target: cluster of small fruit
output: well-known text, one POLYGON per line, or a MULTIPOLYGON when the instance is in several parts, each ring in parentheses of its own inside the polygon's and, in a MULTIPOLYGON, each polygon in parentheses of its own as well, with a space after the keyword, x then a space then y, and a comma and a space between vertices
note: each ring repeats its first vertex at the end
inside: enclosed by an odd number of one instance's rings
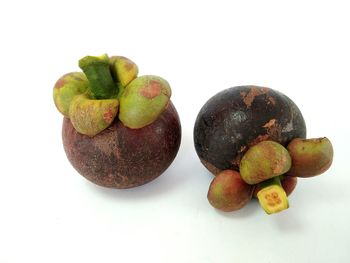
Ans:
POLYGON ((207 197, 211 205, 220 210, 228 212, 237 210, 243 207, 254 197, 258 199, 260 204, 267 214, 270 214, 282 211, 289 207, 287 196, 293 191, 297 183, 297 177, 307 178, 315 176, 323 173, 331 166, 333 158, 333 148, 329 139, 325 137, 314 139, 302 139, 298 138, 291 141, 286 148, 280 144, 274 141, 263 141, 250 148, 241 159, 239 167, 239 172, 232 170, 224 170, 217 174, 210 185, 207 197))

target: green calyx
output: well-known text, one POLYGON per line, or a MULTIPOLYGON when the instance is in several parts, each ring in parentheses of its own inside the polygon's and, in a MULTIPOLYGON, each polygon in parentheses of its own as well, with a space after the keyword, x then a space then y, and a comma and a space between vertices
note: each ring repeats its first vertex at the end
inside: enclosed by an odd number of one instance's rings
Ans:
POLYGON ((85 74, 89 82, 89 88, 92 94, 95 99, 108 99, 113 97, 118 94, 118 86, 114 81, 110 69, 110 62, 108 56, 105 54, 101 56, 87 56, 79 60, 79 66, 85 74))
POLYGON ((127 58, 122 56, 113 56, 109 58, 110 64, 110 70, 114 79, 123 87, 126 87, 131 81, 137 77, 138 73, 138 68, 136 64, 134 62, 127 58))
POLYGON ((244 181, 249 184, 256 184, 266 180, 274 177, 279 176, 285 173, 290 169, 291 165, 291 158, 286 148, 280 144, 276 142, 272 141, 262 141, 249 149, 242 158, 240 164, 240 170, 241 176, 244 181))
POLYGON ((80 72, 74 72, 63 75, 57 82, 54 87, 53 92, 53 96, 55 104, 57 108, 65 117, 69 117, 69 109, 71 102, 76 95, 82 94, 86 92, 89 86, 88 81, 84 73, 80 72))
POLYGON ((100 56, 87 56, 79 60, 79 66, 83 72, 75 72, 67 74, 60 78, 56 83, 53 92, 54 101, 57 108, 64 116, 70 119, 73 125, 78 132, 89 136, 93 136, 99 133, 110 125, 117 115, 119 109, 119 118, 127 128, 141 128, 155 121, 164 110, 168 104, 171 94, 171 90, 169 84, 162 78, 155 76, 145 76, 137 77, 138 72, 138 68, 136 64, 128 58, 121 56, 115 56, 109 57, 105 54, 100 56))
POLYGON ((131 81, 120 98, 120 107, 119 118, 125 126, 136 129, 137 128, 141 128, 155 121, 164 110, 168 104, 171 94, 171 89, 167 81, 157 76, 148 75, 139 77, 131 81))
POLYGON ((99 100, 91 99, 85 94, 75 96, 70 105, 69 114, 71 122, 74 127, 78 132, 89 136, 93 136, 99 133, 108 127, 113 121, 117 114, 118 110, 119 103, 117 99, 111 99, 99 100))

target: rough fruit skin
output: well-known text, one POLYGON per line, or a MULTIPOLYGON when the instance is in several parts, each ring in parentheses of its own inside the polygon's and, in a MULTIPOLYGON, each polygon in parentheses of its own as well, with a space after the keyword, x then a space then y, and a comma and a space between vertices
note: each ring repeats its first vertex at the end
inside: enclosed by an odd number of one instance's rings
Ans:
POLYGON ((179 118, 175 108, 171 102, 170 102, 164 112, 160 115, 158 119, 151 124, 140 129, 131 129, 126 127, 116 118, 110 127, 93 137, 86 136, 79 133, 75 130, 68 118, 64 118, 62 133, 63 143, 66 154, 73 167, 82 175, 89 180, 97 185, 114 188, 129 188, 142 185, 154 179, 163 173, 173 161, 179 149, 181 138, 181 128, 179 118))
POLYGON ((252 146, 264 140, 270 140, 278 142, 285 146, 293 139, 298 137, 302 138, 306 138, 306 127, 302 114, 294 102, 285 95, 280 92, 269 88, 254 86, 240 86, 224 90, 215 95, 206 102, 200 111, 197 117, 194 128, 194 142, 196 151, 200 159, 209 171, 216 174, 222 170, 229 169, 238 170, 240 161, 245 152, 252 146))
POLYGON ((291 165, 291 158, 286 148, 280 144, 273 141, 262 141, 249 149, 242 158, 240 164, 240 173, 242 178, 246 183, 251 184, 256 184, 271 178, 274 177, 279 176, 285 173, 290 169, 291 165))
POLYGON ((328 138, 324 137, 324 138, 307 139, 303 139, 297 138, 291 141, 287 148, 292 158, 292 166, 288 174, 292 176, 301 177, 305 177, 303 178, 319 175, 326 171, 331 165, 333 160, 333 148, 331 143, 328 138))
POLYGON ((215 177, 211 183, 209 189, 207 196, 208 200, 212 206, 220 210, 227 212, 238 210, 247 204, 251 200, 254 187, 245 183, 241 178, 239 173, 235 171, 229 170, 224 170, 215 177))

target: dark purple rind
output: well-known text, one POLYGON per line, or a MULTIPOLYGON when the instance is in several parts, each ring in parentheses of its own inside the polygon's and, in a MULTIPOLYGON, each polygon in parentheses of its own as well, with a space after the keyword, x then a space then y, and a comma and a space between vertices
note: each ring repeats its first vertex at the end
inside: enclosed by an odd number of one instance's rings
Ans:
POLYGON ((162 174, 169 166, 175 158, 179 148, 181 139, 181 127, 179 117, 175 108, 170 101, 168 106, 158 119, 149 125, 139 129, 131 129, 126 127, 117 119, 105 130, 93 137, 89 137, 81 134, 76 131, 68 118, 64 118, 62 133, 63 143, 66 154, 69 160, 75 169, 88 180, 98 185, 106 187, 124 189, 139 186, 151 181, 162 174))
POLYGON ((224 90, 220 92, 207 101, 200 111, 197 117, 194 128, 194 142, 196 151, 201 161, 213 174, 226 169, 239 170, 239 163, 242 157, 248 148, 264 140, 272 140, 280 143, 285 146, 294 138, 306 138, 306 128, 304 119, 300 111, 293 101, 283 94, 275 90, 263 87, 251 86, 239 86, 224 90))

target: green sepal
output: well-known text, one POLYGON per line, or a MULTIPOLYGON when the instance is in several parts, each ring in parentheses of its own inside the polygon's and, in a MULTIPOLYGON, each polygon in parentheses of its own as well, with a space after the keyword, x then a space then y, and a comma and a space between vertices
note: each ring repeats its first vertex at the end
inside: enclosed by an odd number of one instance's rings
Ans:
POLYGON ((136 129, 137 128, 141 128, 154 122, 165 109, 171 97, 171 89, 167 81, 157 76, 145 75, 147 76, 141 76, 133 80, 125 89, 120 98, 119 118, 125 126, 136 129))
POLYGON ((69 116, 72 124, 77 131, 82 134, 90 136, 94 136, 102 131, 108 127, 113 121, 118 113, 118 109, 119 103, 117 99, 113 99, 97 100, 89 98, 89 96, 85 94, 75 96, 71 103, 69 111, 69 116))
POLYGON ((136 64, 134 62, 127 58, 122 56, 113 56, 109 58, 110 64, 110 70, 115 81, 115 82, 120 83, 122 87, 123 87, 127 86, 130 82, 136 78, 138 74, 138 68, 136 64))
POLYGON ((88 88, 88 81, 84 73, 80 72, 74 72, 63 75, 57 82, 54 87, 53 92, 53 96, 54 102, 57 108, 65 117, 69 117, 69 109, 71 102, 76 95, 82 94, 86 92, 88 88))

